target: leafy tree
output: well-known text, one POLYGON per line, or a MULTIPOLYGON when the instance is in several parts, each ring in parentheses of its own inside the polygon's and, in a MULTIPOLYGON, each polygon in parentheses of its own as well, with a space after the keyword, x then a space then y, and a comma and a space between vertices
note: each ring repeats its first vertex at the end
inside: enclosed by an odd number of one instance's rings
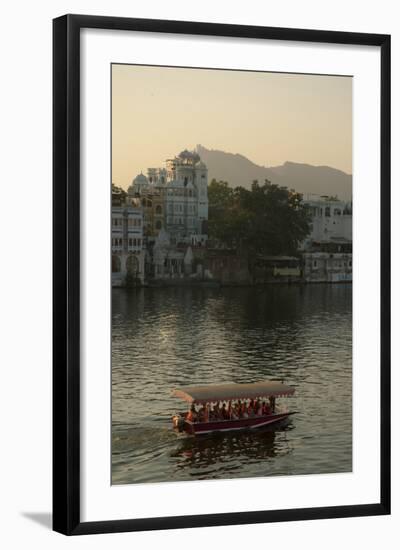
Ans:
POLYGON ((233 189, 225 182, 217 182, 213 179, 209 188, 209 234, 211 238, 216 238, 228 246, 233 246, 254 254, 293 254, 297 251, 299 244, 309 233, 310 216, 308 210, 302 203, 302 196, 294 191, 273 184, 267 180, 261 186, 257 181, 253 182, 250 190, 240 187, 233 189))
POLYGON ((112 194, 115 195, 120 195, 123 200, 126 198, 127 194, 127 192, 122 188, 113 183, 112 184, 112 194))

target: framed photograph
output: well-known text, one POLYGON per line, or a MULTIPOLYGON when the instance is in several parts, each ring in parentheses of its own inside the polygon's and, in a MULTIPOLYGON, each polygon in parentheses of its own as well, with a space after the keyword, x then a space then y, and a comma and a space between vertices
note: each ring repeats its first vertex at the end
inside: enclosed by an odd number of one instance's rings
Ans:
POLYGON ((68 535, 390 514, 390 36, 384 35, 187 22, 67 15, 54 20, 54 452, 53 529, 68 535))

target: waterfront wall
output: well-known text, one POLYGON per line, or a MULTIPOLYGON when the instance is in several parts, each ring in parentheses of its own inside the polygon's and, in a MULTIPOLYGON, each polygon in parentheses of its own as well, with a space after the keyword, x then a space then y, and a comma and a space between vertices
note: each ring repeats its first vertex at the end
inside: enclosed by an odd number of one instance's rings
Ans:
MULTIPOLYGON (((164 285, 173 286, 202 285, 244 286, 283 283, 289 284, 328 283, 352 282, 352 253, 306 252, 297 257, 287 257, 283 256, 250 258, 244 254, 240 254, 236 250, 196 248, 189 247, 177 249, 168 246, 161 255, 159 250, 138 256, 137 275, 134 284, 162 286, 164 285)), ((112 286, 130 286, 133 282, 129 276, 128 262, 129 256, 121 256, 121 269, 112 275, 112 286)))

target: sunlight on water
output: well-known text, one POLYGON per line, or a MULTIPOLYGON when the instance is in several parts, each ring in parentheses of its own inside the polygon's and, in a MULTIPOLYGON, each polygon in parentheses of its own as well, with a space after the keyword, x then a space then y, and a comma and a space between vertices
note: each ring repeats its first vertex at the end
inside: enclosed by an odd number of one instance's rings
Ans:
POLYGON ((352 344, 351 285, 273 286, 258 288, 179 288, 126 290, 114 289, 112 295, 112 480, 113 484, 317 473, 347 472, 352 470, 352 367, 352 344), (296 413, 288 424, 275 429, 197 437, 178 435, 172 430, 171 415, 186 408, 181 401, 171 397, 171 390, 180 385, 232 382, 253 382, 266 379, 283 381, 297 388, 295 396, 287 402, 296 413))

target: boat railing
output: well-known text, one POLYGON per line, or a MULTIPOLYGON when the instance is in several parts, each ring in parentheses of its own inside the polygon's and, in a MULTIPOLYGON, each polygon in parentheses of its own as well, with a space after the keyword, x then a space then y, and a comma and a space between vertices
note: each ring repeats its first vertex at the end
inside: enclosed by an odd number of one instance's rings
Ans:
POLYGON ((269 413, 260 415, 256 414, 245 416, 239 416, 228 418, 208 418, 207 420, 203 419, 201 420, 197 419, 193 421, 188 420, 185 418, 186 422, 191 424, 212 423, 218 422, 219 423, 248 420, 249 419, 258 419, 265 418, 286 412, 286 411, 276 409, 273 413, 272 411, 269 413))

